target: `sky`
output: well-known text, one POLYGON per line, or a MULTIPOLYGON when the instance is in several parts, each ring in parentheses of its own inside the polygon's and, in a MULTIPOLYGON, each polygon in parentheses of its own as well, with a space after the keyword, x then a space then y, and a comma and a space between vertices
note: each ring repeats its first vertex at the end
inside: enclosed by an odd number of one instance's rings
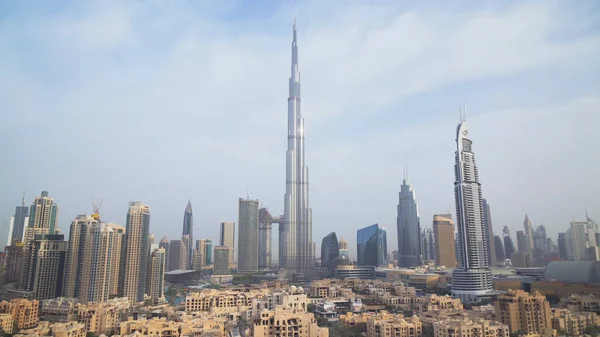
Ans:
MULTIPOLYGON (((306 140, 306 162, 310 170, 310 201, 313 212, 313 240, 318 244, 331 230, 347 239, 355 256, 356 230, 376 222, 387 228, 389 252, 396 248, 396 207, 405 165, 419 204, 421 227, 431 227, 433 213, 456 213, 453 194, 455 137, 460 104, 465 103, 484 196, 489 202, 496 234, 506 225, 514 232, 521 228, 526 212, 534 225, 545 225, 553 239, 574 220, 584 220, 586 208, 591 218, 600 219, 600 131, 600 4, 596 1, 478 1, 298 0, 296 12, 306 140)), ((59 205, 59 226, 64 234, 77 214, 92 213, 92 200, 103 200, 101 211, 104 220, 124 224, 129 201, 139 200, 151 207, 151 232, 159 238, 179 239, 187 199, 192 199, 196 237, 217 240, 220 220, 238 220, 238 198, 250 195, 275 214, 283 214, 288 80, 290 73, 293 1, 206 0, 202 1, 104 1, 0 2, 0 220, 8 222, 25 191, 28 204, 45 189, 59 205)))

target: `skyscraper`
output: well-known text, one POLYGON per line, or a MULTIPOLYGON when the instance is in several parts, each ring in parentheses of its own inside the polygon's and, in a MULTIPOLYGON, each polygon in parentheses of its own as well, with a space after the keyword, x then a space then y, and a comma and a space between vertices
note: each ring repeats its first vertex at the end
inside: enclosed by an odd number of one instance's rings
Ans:
POLYGON ((257 200, 239 198, 238 240, 238 272, 243 273, 254 272, 258 271, 258 233, 259 227, 258 223, 259 219, 258 210, 259 201, 257 200))
POLYGON ((537 227, 536 228, 534 232, 534 244, 535 248, 540 250, 543 252, 550 252, 550 247, 548 247, 546 228, 542 225, 541 225, 537 227))
POLYGON ((214 256, 213 273, 216 275, 220 275, 229 274, 229 270, 230 266, 229 261, 230 260, 229 255, 231 251, 229 247, 225 246, 216 246, 214 250, 214 256))
POLYGON ((557 242, 559 253, 559 257, 564 260, 568 260, 569 258, 567 251, 567 248, 566 237, 565 233, 559 233, 558 236, 557 242))
POLYGON ((9 236, 8 245, 12 245, 15 242, 23 242, 24 231, 29 217, 29 208, 25 204, 25 200, 23 197, 21 206, 16 206, 14 215, 11 219, 11 226, 12 230, 9 236))
POLYGON ((169 256, 168 267, 168 271, 177 270, 186 270, 186 257, 185 259, 187 247, 182 240, 171 240, 169 247, 169 251, 168 258, 169 256))
POLYGON ((412 185, 408 184, 406 174, 399 194, 399 202, 397 206, 397 231, 398 241, 399 263, 399 267, 409 267, 421 265, 421 246, 420 233, 421 235, 418 207, 412 185))
POLYGON ((456 252, 455 248, 454 225, 451 214, 438 214, 433 216, 433 225, 435 248, 435 261, 437 266, 444 266, 448 268, 452 268, 456 267, 456 252))
POLYGON ((463 120, 458 126, 456 139, 457 147, 455 162, 455 196, 458 232, 457 241, 458 253, 457 251, 458 267, 454 269, 452 276, 452 292, 464 302, 476 302, 480 296, 485 296, 493 290, 492 277, 488 264, 487 231, 484 221, 481 186, 475 161, 475 155, 472 148, 472 142, 469 138, 469 133, 466 121, 463 120))
POLYGON ((503 241, 499 235, 495 235, 494 238, 495 251, 496 255, 497 263, 502 263, 500 264, 504 265, 506 259, 504 249, 504 245, 503 241))
POLYGON ((120 279, 120 290, 123 297, 127 297, 131 303, 143 302, 145 292, 149 252, 148 238, 150 222, 150 208, 138 201, 129 203, 129 208, 126 221, 126 230, 123 248, 122 249, 122 263, 120 279))
POLYGON ((170 271, 168 264, 169 262, 169 253, 170 243, 168 237, 165 235, 161 240, 159 243, 159 247, 165 249, 165 269, 166 271, 170 271))
POLYGON ((234 259, 235 235, 235 222, 231 221, 222 221, 220 224, 219 246, 224 246, 229 247, 230 251, 228 255, 229 259, 229 266, 233 266, 235 262, 234 259))
POLYGON ((32 266, 29 273, 24 275, 23 290, 32 292, 35 299, 40 300, 58 297, 61 296, 64 277, 63 269, 64 270, 67 247, 67 243, 64 239, 64 235, 50 234, 36 234, 34 238, 30 243, 30 248, 26 257, 29 266, 32 266))
POLYGON ((301 113, 300 73, 298 65, 298 52, 296 22, 294 17, 293 29, 291 75, 289 82, 288 113, 286 164, 286 191, 284 199, 284 219, 282 235, 280 239, 280 265, 290 272, 300 272, 312 269, 314 264, 314 258, 312 250, 312 212, 309 206, 309 185, 308 168, 305 164, 304 127, 304 119, 301 113))
POLYGON ((484 218, 484 224, 486 228, 487 232, 487 238, 486 236, 488 251, 488 266, 492 267, 496 266, 497 262, 496 254, 495 249, 494 235, 492 221, 490 206, 486 199, 482 199, 483 210, 484 218))
POLYGON ((340 257, 344 257, 347 261, 348 260, 350 259, 348 246, 348 242, 342 237, 341 237, 338 244, 339 244, 339 255, 340 257))
POLYGON ((149 259, 148 270, 147 290, 147 294, 150 298, 153 304, 165 303, 164 294, 163 290, 164 286, 165 260, 166 251, 162 248, 157 248, 152 251, 149 259))
POLYGON ((357 230, 357 249, 358 265, 382 267, 387 266, 387 233, 386 229, 377 224, 376 224, 357 230))
POLYGON ((118 294, 118 284, 119 278, 122 247, 125 234, 125 228, 119 225, 101 222, 99 225, 92 228, 92 258, 89 287, 87 293, 83 293, 83 298, 88 302, 103 302, 107 301, 113 296, 118 294))
MULTIPOLYGON (((526 214, 524 222, 524 234, 527 235, 527 236, 529 251, 523 253, 529 253, 530 255, 533 249, 534 249, 533 230, 532 224, 527 214, 526 214)), ((518 237, 517 240, 518 242, 518 237)))
POLYGON ((27 289, 23 279, 31 280, 34 266, 29 264, 35 260, 29 258, 33 253, 31 250, 31 245, 37 235, 54 234, 57 228, 56 228, 58 212, 58 205, 48 195, 48 191, 42 191, 40 196, 35 198, 34 203, 30 206, 29 217, 29 221, 28 225, 25 229, 24 239, 25 241, 25 257, 19 284, 20 289, 27 289))
POLYGON ((526 235, 524 231, 519 230, 519 231, 515 232, 517 233, 517 247, 518 251, 527 254, 530 252, 529 239, 528 235, 526 235))
POLYGON ((340 250, 338 240, 335 232, 331 232, 331 233, 324 237, 322 241, 321 248, 321 265, 324 267, 330 267, 333 260, 339 256, 339 252, 340 250))
POLYGON ((213 247, 212 240, 208 239, 205 240, 204 260, 204 265, 208 265, 207 266, 212 264, 212 253, 213 247))
POLYGON ((266 208, 260 208, 259 211, 259 268, 267 268, 271 266, 272 262, 272 216, 266 208))
POLYGON ((186 259, 187 257, 186 264, 186 269, 193 269, 193 249, 192 245, 194 241, 193 240, 193 216, 192 209, 191 200, 189 200, 184 213, 182 237, 187 234, 190 240, 186 244, 187 248, 186 259))
POLYGON ((514 244, 510 236, 507 235, 503 237, 504 244, 505 258, 507 259, 511 259, 513 254, 515 254, 515 251, 514 244))
POLYGON ((71 223, 69 237, 66 261, 65 277, 62 291, 63 297, 78 298, 84 303, 88 302, 80 298, 82 287, 89 287, 92 258, 92 228, 98 225, 99 221, 87 215, 78 215, 75 220, 71 223))

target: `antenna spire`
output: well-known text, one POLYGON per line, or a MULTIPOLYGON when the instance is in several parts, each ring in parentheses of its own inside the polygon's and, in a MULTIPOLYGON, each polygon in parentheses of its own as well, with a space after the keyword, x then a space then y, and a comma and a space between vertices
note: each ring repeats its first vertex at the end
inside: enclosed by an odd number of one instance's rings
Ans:
MULTIPOLYGON (((22 205, 24 208, 25 204, 25 198, 26 190, 23 191, 22 201, 22 205)), ((586 213, 587 215, 587 210, 586 213)))
POLYGON ((294 31, 296 28, 296 13, 297 1, 295 0, 293 2, 294 6, 293 11, 293 21, 294 31))

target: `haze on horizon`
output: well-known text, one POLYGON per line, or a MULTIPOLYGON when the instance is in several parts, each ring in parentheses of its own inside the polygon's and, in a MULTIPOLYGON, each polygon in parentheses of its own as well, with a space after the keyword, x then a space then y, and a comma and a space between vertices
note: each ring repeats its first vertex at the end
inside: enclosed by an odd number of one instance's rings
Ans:
MULTIPOLYGON (((594 220, 600 220, 600 177, 598 173, 600 146, 600 3, 594 1, 452 2, 345 1, 342 7, 338 1, 300 0, 297 6, 299 61, 302 78, 302 110, 306 123, 306 163, 310 169, 310 203, 313 210, 313 239, 319 248, 322 237, 332 231, 347 239, 354 257, 356 230, 376 222, 387 227, 389 252, 396 249, 396 209, 404 165, 409 167, 409 182, 413 185, 420 208, 421 227, 431 227, 433 213, 454 212, 453 171, 458 105, 465 101, 483 192, 491 207, 495 234, 508 224, 514 237, 527 213, 535 226, 545 224, 553 241, 573 220, 585 220, 585 209, 594 220)), ((198 2, 125 2, 111 1, 59 1, 30 4, 16 1, 0 3, 0 178, 0 223, 9 220, 25 189, 27 205, 44 189, 58 203, 60 232, 67 234, 74 216, 92 212, 92 200, 104 199, 101 211, 104 220, 124 225, 129 201, 139 200, 151 207, 151 231, 159 241, 163 234, 174 240, 181 236, 184 208, 191 197, 195 219, 194 237, 217 239, 219 220, 237 220, 238 197, 246 197, 246 189, 275 215, 282 215, 285 186, 286 116, 292 22, 292 1, 267 1, 258 6, 239 0, 210 0, 198 2)))

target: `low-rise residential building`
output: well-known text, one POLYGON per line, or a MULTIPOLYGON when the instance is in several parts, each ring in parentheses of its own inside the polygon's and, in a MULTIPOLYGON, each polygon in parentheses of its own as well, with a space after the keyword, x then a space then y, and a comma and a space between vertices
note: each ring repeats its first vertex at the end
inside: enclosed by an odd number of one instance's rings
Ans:
POLYGON ((10 301, 4 301, 0 302, 0 313, 6 313, 11 314, 16 325, 18 329, 26 329, 34 327, 38 324, 39 318, 39 302, 36 300, 18 299, 14 299, 10 301))
POLYGON ((13 326, 14 320, 11 314, 7 313, 3 313, 5 314, 0 314, 0 333, 11 334, 13 331, 13 326))
POLYGON ((586 328, 592 326, 600 326, 600 316, 592 312, 572 312, 567 309, 552 309, 552 316, 551 320, 552 324, 552 328, 565 333, 570 336, 579 336, 584 334, 586 328))
POLYGON ((475 336, 480 337, 510 337, 510 330, 507 325, 494 321, 486 320, 452 319, 433 322, 434 337, 471 337, 475 336))
POLYGON ((131 335, 137 332, 145 336, 162 336, 177 337, 190 331, 189 325, 180 323, 182 322, 169 321, 165 318, 153 318, 148 320, 144 319, 134 320, 131 316, 130 319, 120 324, 120 336, 131 335))
POLYGON ((76 312, 79 301, 80 300, 76 298, 58 297, 59 298, 46 299, 41 302, 40 315, 40 319, 44 321, 55 322, 65 322, 74 321, 78 318, 76 312))
POLYGON ((56 337, 86 337, 87 332, 85 326, 85 324, 77 322, 69 322, 65 323, 55 323, 50 326, 51 336, 56 337))
POLYGON ((520 290, 510 290, 503 294, 498 296, 495 302, 495 311, 497 320, 509 326, 511 333, 534 333, 546 335, 549 334, 552 327, 550 306, 545 296, 537 292, 530 294, 520 290))
POLYGON ((561 305, 566 308, 573 312, 591 312, 600 313, 600 297, 589 295, 574 294, 570 296, 561 300, 561 305))
POLYGON ((422 324, 417 316, 405 317, 402 315, 391 314, 384 311, 369 317, 367 321, 367 337, 421 337, 423 332, 422 329, 422 324))
POLYGON ((329 337, 329 332, 328 328, 324 328, 318 327, 317 323, 313 314, 306 312, 296 312, 292 309, 286 308, 283 306, 276 306, 274 310, 262 310, 258 318, 254 319, 253 324, 250 328, 251 332, 251 336, 256 337, 284 336, 305 337, 329 337))

